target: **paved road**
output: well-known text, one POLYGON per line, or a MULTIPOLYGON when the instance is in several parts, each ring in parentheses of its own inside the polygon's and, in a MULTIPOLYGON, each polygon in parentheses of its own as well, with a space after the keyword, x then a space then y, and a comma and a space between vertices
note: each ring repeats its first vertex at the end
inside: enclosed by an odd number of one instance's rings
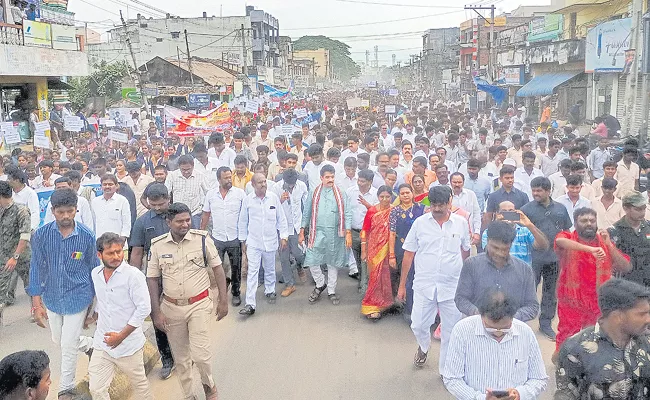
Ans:
MULTIPOLYGON (((214 374, 220 390, 221 400, 286 399, 343 400, 450 399, 437 374, 437 349, 440 342, 434 342, 427 366, 421 370, 414 370, 412 359, 417 346, 411 331, 401 317, 389 316, 376 323, 369 322, 359 316, 359 302, 355 282, 343 275, 339 281, 342 300, 340 306, 332 306, 324 296, 318 304, 310 305, 306 299, 312 286, 299 286, 298 291, 287 299, 279 298, 277 304, 269 305, 262 301, 262 287, 258 293, 258 312, 245 321, 231 308, 229 316, 221 322, 212 324, 214 341, 214 374)), ((22 292, 16 304, 5 311, 5 325, 0 332, 0 357, 21 349, 44 349, 49 353, 55 367, 60 361, 59 353, 49 338, 49 331, 40 328, 28 321, 29 306, 27 296, 22 292)), ((150 380, 156 399, 180 399, 180 387, 175 377, 163 382, 157 376, 159 366, 151 373, 150 380)), ((553 369, 550 359, 555 345, 539 335, 550 378, 549 388, 554 388, 553 369)), ((81 355, 77 374, 80 378, 87 370, 87 360, 81 355)), ((56 399, 58 372, 55 368, 51 393, 48 399, 56 399)), ((548 390, 541 399, 552 399, 552 391, 548 390)))

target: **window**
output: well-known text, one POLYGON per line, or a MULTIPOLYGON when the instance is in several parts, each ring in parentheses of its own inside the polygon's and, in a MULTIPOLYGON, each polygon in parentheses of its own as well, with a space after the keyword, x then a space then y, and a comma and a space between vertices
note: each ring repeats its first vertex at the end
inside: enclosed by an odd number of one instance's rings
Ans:
POLYGON ((156 38, 156 42, 163 42, 163 38, 156 38))
POLYGON ((179 39, 180 37, 180 32, 170 32, 172 40, 173 39, 179 39))
POLYGON ((147 28, 148 26, 148 24, 146 23, 140 23, 140 28, 147 28))

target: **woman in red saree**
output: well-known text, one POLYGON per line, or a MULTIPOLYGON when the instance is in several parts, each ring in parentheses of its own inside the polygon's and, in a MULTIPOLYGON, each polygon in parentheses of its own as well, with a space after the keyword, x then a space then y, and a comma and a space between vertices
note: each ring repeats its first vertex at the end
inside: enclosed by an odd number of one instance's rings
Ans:
POLYGON ((360 236, 361 242, 361 258, 367 262, 369 279, 368 286, 361 308, 361 313, 371 320, 379 320, 382 312, 394 305, 389 262, 389 251, 390 227, 389 220, 391 208, 392 189, 387 186, 383 186, 378 189, 379 204, 368 209, 360 236))

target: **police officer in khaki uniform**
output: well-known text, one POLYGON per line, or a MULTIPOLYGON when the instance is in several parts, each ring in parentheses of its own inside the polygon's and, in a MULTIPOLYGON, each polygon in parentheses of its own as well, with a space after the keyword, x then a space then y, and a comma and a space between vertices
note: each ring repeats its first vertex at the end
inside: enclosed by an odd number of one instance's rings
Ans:
POLYGON ((227 292, 225 275, 216 247, 205 231, 191 230, 191 211, 185 204, 175 203, 169 206, 167 216, 170 232, 153 239, 148 258, 147 279, 152 305, 152 317, 155 325, 167 333, 185 399, 194 399, 192 372, 192 362, 198 369, 207 400, 217 400, 218 396, 212 373, 209 322, 213 307, 209 292, 211 281, 207 266, 211 267, 219 294, 217 305, 217 320, 224 318, 228 314, 227 292), (162 279, 163 294, 159 289, 159 280, 162 279))

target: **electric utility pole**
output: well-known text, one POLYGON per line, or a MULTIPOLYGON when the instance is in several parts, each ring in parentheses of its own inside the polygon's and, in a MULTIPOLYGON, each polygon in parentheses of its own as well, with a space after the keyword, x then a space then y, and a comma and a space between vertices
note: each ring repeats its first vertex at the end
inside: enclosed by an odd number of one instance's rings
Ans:
POLYGON ((133 76, 136 86, 139 90, 141 95, 142 105, 149 114, 149 108, 147 98, 144 92, 139 69, 137 63, 135 55, 130 38, 127 25, 126 24, 120 9, 120 16, 125 35, 124 35, 126 43, 130 53, 134 67, 134 72, 133 76))
MULTIPOLYGON (((491 80, 495 79, 496 51, 495 42, 495 11, 496 7, 494 5, 486 6, 474 6, 470 5, 465 7, 465 9, 474 11, 481 19, 490 25, 489 44, 488 76, 491 80), (491 19, 487 20, 478 10, 490 10, 491 15, 491 19)), ((477 54, 480 54, 480 36, 477 41, 477 54)), ((480 71, 480 57, 477 57, 477 66, 480 71)))
POLYGON ((187 28, 184 31, 186 45, 187 55, 188 64, 188 68, 190 75, 190 77, 191 85, 194 86, 192 63, 189 45, 187 28))

